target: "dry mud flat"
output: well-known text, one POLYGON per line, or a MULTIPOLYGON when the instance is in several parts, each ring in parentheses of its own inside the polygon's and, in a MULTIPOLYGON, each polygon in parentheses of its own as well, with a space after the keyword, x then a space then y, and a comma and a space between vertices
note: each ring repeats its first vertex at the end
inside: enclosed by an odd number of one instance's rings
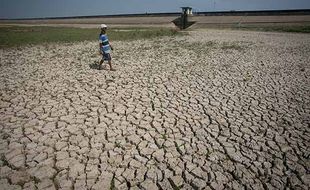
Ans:
POLYGON ((238 31, 212 30, 208 31, 193 31, 187 36, 128 42, 114 42, 113 59, 117 72, 94 69, 94 63, 98 61, 97 42, 84 42, 64 45, 54 44, 7 49, 0 49, 0 86, 1 90, 0 111, 0 189, 145 189, 306 189, 310 188, 309 133, 309 99, 310 34, 265 33, 238 31))

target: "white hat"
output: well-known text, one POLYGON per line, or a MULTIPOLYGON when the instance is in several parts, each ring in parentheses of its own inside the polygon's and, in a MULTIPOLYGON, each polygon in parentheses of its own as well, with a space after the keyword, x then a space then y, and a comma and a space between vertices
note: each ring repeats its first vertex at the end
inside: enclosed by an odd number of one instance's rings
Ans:
POLYGON ((107 25, 103 24, 101 24, 101 28, 107 28, 107 25))

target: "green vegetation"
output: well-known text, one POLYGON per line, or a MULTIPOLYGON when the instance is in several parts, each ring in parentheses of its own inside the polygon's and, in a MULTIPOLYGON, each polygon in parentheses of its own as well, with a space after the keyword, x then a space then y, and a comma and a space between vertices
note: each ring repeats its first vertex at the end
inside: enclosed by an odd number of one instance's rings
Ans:
POLYGON ((197 55, 198 56, 203 54, 207 54, 213 49, 221 49, 225 51, 230 50, 243 51, 249 48, 253 44, 249 42, 242 41, 228 42, 224 42, 220 43, 215 41, 210 41, 206 42, 199 42, 185 43, 181 42, 180 44, 190 51, 194 51, 197 55))
POLYGON ((115 142, 115 147, 120 148, 121 148, 121 143, 119 142, 115 142))
POLYGON ((217 42, 211 41, 207 41, 209 42, 194 42, 190 43, 186 42, 182 42, 178 43, 183 45, 181 46, 191 51, 194 51, 198 56, 202 55, 207 54, 209 53, 211 49, 213 49, 218 45, 217 42))
POLYGON ((247 49, 247 46, 243 44, 240 43, 242 42, 236 43, 238 42, 223 42, 220 47, 221 49, 226 50, 236 50, 240 51, 245 49, 246 47, 247 49))
POLYGON ((116 189, 115 184, 115 174, 113 174, 113 177, 110 183, 110 190, 115 190, 116 189))
POLYGON ((236 29, 247 30, 264 31, 284 32, 288 32, 305 33, 310 33, 310 25, 308 26, 240 26, 233 28, 236 29))
POLYGON ((167 140, 167 135, 166 134, 162 134, 162 139, 167 140))
MULTIPOLYGON (((45 27, 41 26, 25 27, 14 26, 10 27, 0 27, 0 48, 5 47, 18 46, 30 44, 38 44, 56 42, 61 43, 83 41, 87 40, 91 40, 96 41, 100 32, 99 29, 70 28, 64 27, 45 27)), ((130 28, 128 29, 112 29, 108 30, 108 34, 111 41, 116 41, 133 40, 151 38, 166 36, 173 36, 181 34, 175 30, 167 28, 130 28)))

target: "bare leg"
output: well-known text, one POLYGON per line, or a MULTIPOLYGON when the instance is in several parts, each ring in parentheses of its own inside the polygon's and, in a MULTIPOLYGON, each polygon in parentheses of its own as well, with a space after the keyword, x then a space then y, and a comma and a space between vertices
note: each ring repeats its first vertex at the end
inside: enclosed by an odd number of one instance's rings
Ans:
POLYGON ((110 67, 111 72, 112 71, 114 71, 116 70, 112 68, 112 64, 110 59, 108 62, 108 63, 110 67))
POLYGON ((104 61, 102 60, 100 60, 99 65, 99 70, 103 69, 102 68, 102 65, 104 61))

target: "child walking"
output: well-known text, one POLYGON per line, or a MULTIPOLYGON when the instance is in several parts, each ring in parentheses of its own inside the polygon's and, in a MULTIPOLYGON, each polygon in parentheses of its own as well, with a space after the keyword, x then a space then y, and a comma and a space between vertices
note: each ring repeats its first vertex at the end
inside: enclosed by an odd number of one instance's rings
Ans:
POLYGON ((101 31, 99 37, 99 49, 101 56, 102 54, 102 59, 100 60, 99 67, 100 71, 102 69, 102 65, 104 61, 108 61, 109 66, 111 71, 115 71, 112 67, 111 61, 111 57, 110 53, 113 48, 111 44, 109 42, 107 34, 106 36, 107 25, 103 24, 101 24, 101 31))

